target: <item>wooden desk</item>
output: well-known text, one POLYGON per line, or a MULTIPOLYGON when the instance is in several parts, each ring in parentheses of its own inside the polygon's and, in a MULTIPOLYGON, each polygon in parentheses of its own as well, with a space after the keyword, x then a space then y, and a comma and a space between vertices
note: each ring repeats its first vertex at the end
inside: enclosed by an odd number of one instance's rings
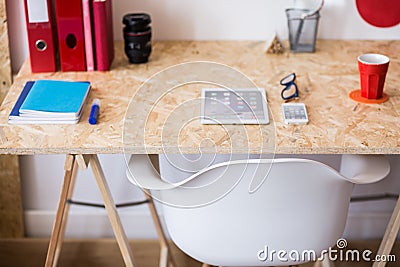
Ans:
MULTIPOLYGON (((130 65, 124 54, 122 43, 116 43, 116 57, 110 72, 80 72, 31 74, 28 61, 22 68, 0 109, 0 154, 40 154, 95 155, 89 159, 80 156, 67 159, 69 172, 75 159, 84 165, 91 160, 97 161, 96 153, 144 153, 149 154, 172 153, 199 153, 199 147, 206 153, 242 153, 335 154, 353 153, 358 154, 400 154, 400 125, 399 121, 400 107, 400 57, 400 41, 317 41, 317 53, 268 55, 263 52, 264 42, 192 42, 188 41, 174 42, 154 42, 150 63, 139 65, 130 65), (257 86, 267 89, 269 105, 274 121, 268 126, 246 126, 241 129, 247 134, 244 138, 239 131, 225 132, 218 126, 204 126, 196 119, 185 125, 185 120, 168 121, 168 129, 175 132, 163 134, 167 114, 189 97, 193 99, 200 96, 199 87, 193 86, 188 90, 178 89, 160 101, 158 107, 147 113, 152 105, 149 100, 166 88, 139 88, 149 77, 175 64, 199 60, 219 62, 237 69, 253 80, 257 86), (38 79, 90 80, 93 88, 90 98, 97 97, 101 99, 102 107, 99 124, 92 126, 86 123, 90 108, 86 108, 81 122, 76 125, 8 125, 7 117, 26 81, 38 79), (365 52, 375 52, 387 55, 391 60, 384 91, 390 96, 389 102, 379 105, 367 105, 355 103, 346 96, 350 91, 359 87, 359 78, 356 57, 365 52), (300 92, 300 101, 306 104, 310 121, 307 126, 288 126, 283 123, 281 112, 280 78, 295 71, 300 92), (138 90, 143 90, 135 96, 133 105, 128 104, 138 90), (271 152, 271 139, 275 148, 271 152), (128 125, 124 133, 124 122, 128 125), (129 117, 124 120, 127 110, 129 117), (271 133, 277 135, 272 140, 271 133)), ((67 185, 65 194, 69 194, 67 185)))
MULTIPOLYGON (((129 65, 122 49, 122 43, 117 43, 116 58, 110 72, 81 72, 37 74, 31 74, 28 62, 23 66, 0 110, 0 154, 54 154, 124 153, 122 138, 124 118, 130 100, 141 84, 154 74, 177 63, 199 60, 208 60, 223 63, 239 70, 252 79, 259 86, 267 89, 269 104, 276 124, 276 153, 298 153, 315 154, 338 153, 400 154, 400 124, 398 119, 400 112, 400 63, 399 53, 400 41, 319 41, 317 45, 317 53, 301 54, 266 55, 263 51, 264 42, 157 42, 153 45, 154 51, 148 64, 140 65, 129 65), (102 102, 102 111, 97 125, 91 126, 86 123, 90 108, 85 109, 82 122, 76 125, 55 126, 45 125, 7 125, 8 115, 26 81, 35 79, 56 79, 89 80, 93 85, 92 97, 99 97, 102 102), (384 91, 390 96, 389 102, 379 105, 369 105, 357 104, 347 97, 348 92, 360 86, 356 59, 358 55, 367 52, 378 52, 388 55, 391 60, 384 91), (307 126, 287 126, 282 122, 280 92, 282 88, 278 81, 285 75, 296 71, 301 98, 299 100, 307 105, 310 122, 307 126)), ((181 153, 198 153, 197 141, 206 136, 217 138, 216 152, 227 152, 227 137, 220 134, 210 135, 214 128, 200 125, 196 120, 186 128, 185 134, 192 135, 190 139, 184 137, 180 146, 181 153)), ((155 154, 163 152, 162 146, 168 145, 172 151, 178 145, 172 140, 157 140, 158 123, 146 124, 149 143, 145 152, 142 144, 138 142, 125 150, 129 153, 145 153, 155 154)), ((250 152, 260 152, 258 140, 250 140, 250 152)), ((135 110, 141 120, 149 114, 141 114, 144 108, 140 106, 135 110)), ((240 144, 232 146, 240 151, 240 144)), ((248 127, 248 132, 259 127, 248 127)), ((190 96, 200 92, 188 92, 190 96)), ((172 99, 168 107, 175 103, 172 99)))

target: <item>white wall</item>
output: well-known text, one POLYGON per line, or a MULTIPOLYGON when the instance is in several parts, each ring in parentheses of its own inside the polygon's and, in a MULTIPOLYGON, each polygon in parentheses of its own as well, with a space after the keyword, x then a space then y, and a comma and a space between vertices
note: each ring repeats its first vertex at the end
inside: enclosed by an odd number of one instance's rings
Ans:
MULTIPOLYGON (((254 0, 250 1, 238 0, 149 0, 145 1, 135 0, 113 0, 115 39, 122 39, 122 16, 127 13, 144 11, 152 15, 154 39, 164 40, 184 39, 209 40, 218 39, 245 40, 267 40, 275 31, 286 40, 287 32, 286 20, 284 9, 293 5, 302 6, 317 5, 316 1, 308 0, 301 1, 285 0, 278 1, 270 0, 254 0)), ((64 156, 24 156, 20 158, 23 201, 28 236, 46 236, 50 234, 63 174, 63 164, 64 156)), ((360 18, 355 7, 355 1, 343 0, 327 0, 322 12, 318 38, 331 39, 400 39, 400 26, 384 29, 380 29, 369 25, 360 18)), ((395 202, 388 200, 351 205, 348 224, 345 235, 352 238, 376 238, 382 235, 395 202)), ((87 237, 112 236, 112 232, 103 209, 72 207, 67 233, 68 236, 87 237)), ((27 49, 22 0, 7 0, 7 6, 11 56, 14 71, 17 71, 28 55, 27 49)), ((125 177, 125 167, 122 155, 102 155, 100 159, 103 164, 106 175, 116 202, 123 202, 143 198, 142 193, 128 183, 125 177)), ((123 223, 129 237, 136 238, 155 237, 148 211, 145 206, 131 208, 125 208, 120 210, 123 223)), ((355 194, 389 192, 400 193, 400 175, 399 156, 391 156, 392 172, 388 178, 378 184, 355 187, 355 194)), ((100 203, 101 199, 90 171, 84 171, 79 174, 74 198, 100 203)), ((340 156, 319 155, 310 157, 317 159, 337 168, 340 156)))

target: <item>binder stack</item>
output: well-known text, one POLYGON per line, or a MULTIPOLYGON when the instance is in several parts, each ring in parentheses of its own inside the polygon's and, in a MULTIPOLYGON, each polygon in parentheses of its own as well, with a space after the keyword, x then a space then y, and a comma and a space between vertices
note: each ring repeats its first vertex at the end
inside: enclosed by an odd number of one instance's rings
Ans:
POLYGON ((24 0, 31 67, 31 72, 55 72, 58 68, 62 71, 91 71, 95 70, 104 71, 109 70, 114 57, 114 53, 112 11, 112 0, 71 0, 67 1, 63 0, 24 0))

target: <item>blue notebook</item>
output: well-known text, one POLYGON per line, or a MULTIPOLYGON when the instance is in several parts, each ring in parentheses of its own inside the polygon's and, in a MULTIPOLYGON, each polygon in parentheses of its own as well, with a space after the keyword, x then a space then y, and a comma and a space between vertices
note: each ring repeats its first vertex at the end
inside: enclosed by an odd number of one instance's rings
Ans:
POLYGON ((74 82, 66 81, 44 80, 39 80, 35 81, 27 81, 20 95, 9 116, 9 124, 73 124, 79 121, 89 93, 91 88, 90 82, 74 82))
POLYGON ((9 116, 9 119, 13 119, 14 118, 19 117, 19 111, 21 106, 32 87, 34 83, 34 81, 27 81, 21 93, 9 116))
POLYGON ((90 89, 90 82, 61 81, 51 80, 36 80, 34 83, 20 108, 20 116, 26 114, 57 117, 59 116, 76 117, 80 112, 85 102, 90 89))

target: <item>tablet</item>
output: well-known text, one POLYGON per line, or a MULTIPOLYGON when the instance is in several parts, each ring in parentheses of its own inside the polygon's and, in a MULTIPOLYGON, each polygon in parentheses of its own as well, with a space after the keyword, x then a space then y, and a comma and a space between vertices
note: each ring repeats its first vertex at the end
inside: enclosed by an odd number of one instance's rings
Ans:
POLYGON ((266 94, 264 89, 260 88, 243 88, 237 89, 215 88, 203 88, 201 98, 201 124, 269 124, 269 119, 266 94))

